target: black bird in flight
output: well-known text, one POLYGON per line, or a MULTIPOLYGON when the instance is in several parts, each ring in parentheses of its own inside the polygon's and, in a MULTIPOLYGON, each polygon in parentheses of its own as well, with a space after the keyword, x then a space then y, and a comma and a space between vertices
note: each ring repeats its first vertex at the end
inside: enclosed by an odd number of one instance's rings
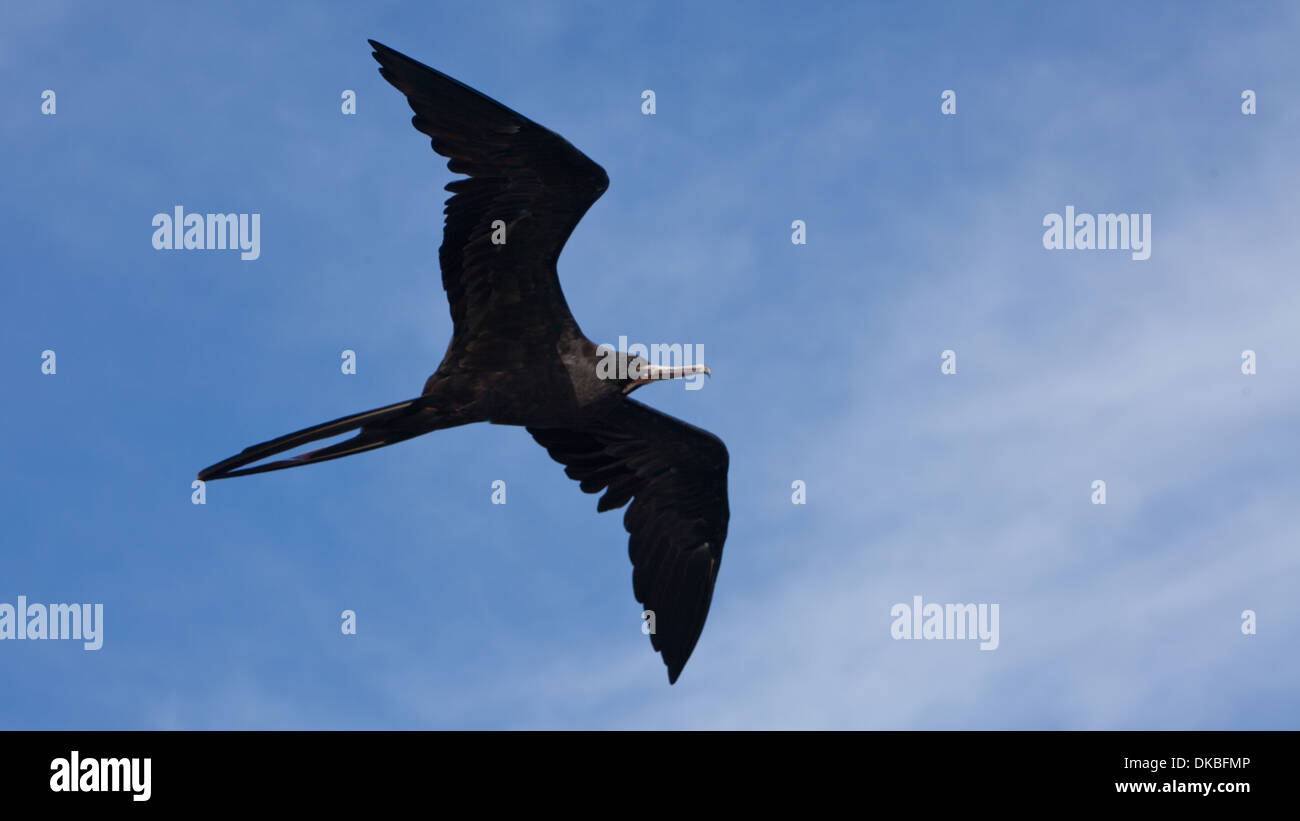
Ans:
POLYGON ((654 615, 651 641, 675 682, 697 643, 708 613, 729 522, 727 488, 728 452, 718 437, 629 398, 630 392, 652 382, 710 372, 704 365, 659 366, 639 357, 600 349, 584 336, 566 304, 555 267, 562 247, 584 214, 609 186, 606 172, 562 137, 463 84, 375 41, 370 41, 382 76, 409 99, 415 128, 430 137, 434 152, 449 158, 448 169, 468 176, 449 183, 440 265, 453 323, 452 337, 442 361, 417 398, 324 423, 253 446, 198 473, 207 481, 316 463, 386 446, 429 432, 477 422, 523 426, 587 493, 603 492, 596 509, 602 512, 624 506, 635 597, 654 615), (356 430, 355 437, 290 458, 259 464, 265 458, 356 430), (505 242, 493 244, 493 235, 500 221, 505 225, 505 242))

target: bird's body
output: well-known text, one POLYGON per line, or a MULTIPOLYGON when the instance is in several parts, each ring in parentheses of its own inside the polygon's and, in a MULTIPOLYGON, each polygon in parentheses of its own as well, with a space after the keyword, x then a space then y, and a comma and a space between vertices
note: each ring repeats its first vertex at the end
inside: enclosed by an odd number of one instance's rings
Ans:
POLYGON ((548 427, 599 418, 622 400, 621 387, 610 380, 599 379, 591 365, 597 358, 597 347, 579 334, 568 335, 528 351, 526 357, 509 350, 504 355, 478 354, 463 362, 459 351, 453 350, 425 384, 423 395, 432 403, 455 411, 470 421, 482 421, 508 425, 548 427), (530 390, 522 396, 518 386, 526 384, 530 390))
POLYGON ((442 361, 417 398, 321 424, 252 447, 199 473, 199 479, 211 480, 311 464, 389 445, 432 431, 478 422, 522 426, 590 493, 602 492, 598 511, 629 505, 625 518, 636 598, 655 616, 652 644, 662 655, 674 682, 694 647, 707 616, 729 518, 726 485, 728 453, 717 437, 630 399, 628 394, 649 382, 709 372, 702 365, 666 367, 598 348, 581 332, 564 299, 555 267, 564 243, 582 216, 609 185, 606 172, 559 136, 455 80, 371 40, 383 76, 409 98, 415 127, 431 137, 434 150, 449 158, 449 169, 469 176, 450 183, 440 264, 453 320, 453 335, 442 361), (292 458, 263 463, 268 457, 356 430, 351 439, 292 458), (617 368, 602 368, 602 358, 617 357, 617 368))

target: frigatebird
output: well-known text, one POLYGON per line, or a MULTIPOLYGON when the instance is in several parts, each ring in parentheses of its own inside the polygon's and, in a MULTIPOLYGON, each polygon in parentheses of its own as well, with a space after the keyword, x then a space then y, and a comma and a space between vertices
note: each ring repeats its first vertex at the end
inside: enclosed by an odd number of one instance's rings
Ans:
POLYGON ((567 306, 558 278, 557 261, 564 244, 584 214, 609 186, 606 172, 559 135, 448 76, 371 39, 381 75, 405 95, 415 115, 411 121, 461 178, 448 183, 440 267, 454 327, 447 351, 419 397, 310 427, 251 447, 198 473, 198 479, 208 481, 312 464, 390 445, 433 431, 478 422, 523 426, 587 493, 600 493, 598 513, 629 505, 624 516, 636 599, 653 614, 652 647, 661 654, 671 684, 676 681, 698 641, 709 609, 728 526, 727 449, 716 436, 629 398, 630 393, 651 382, 711 373, 704 365, 658 365, 636 356, 597 347, 583 334, 567 306), (259 464, 263 459, 356 430, 353 438, 290 458, 259 464))

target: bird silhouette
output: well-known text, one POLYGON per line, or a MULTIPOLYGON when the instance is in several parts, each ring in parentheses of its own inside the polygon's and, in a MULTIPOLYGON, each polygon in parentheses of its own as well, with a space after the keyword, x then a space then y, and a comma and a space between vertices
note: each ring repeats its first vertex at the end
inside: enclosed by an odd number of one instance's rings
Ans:
POLYGON ((199 479, 209 481, 317 463, 394 444, 429 432, 477 422, 523 426, 587 493, 601 493, 597 511, 623 508, 635 597, 653 615, 651 641, 675 683, 695 647, 707 617, 728 528, 727 450, 718 437, 631 399, 628 394, 651 382, 711 373, 703 364, 663 365, 594 345, 581 331, 565 302, 556 268, 562 248, 581 218, 609 186, 606 172, 562 137, 454 79, 372 40, 381 75, 405 95, 415 115, 411 121, 461 178, 447 184, 444 233, 439 259, 453 324, 452 336, 444 357, 419 397, 324 423, 253 446, 198 473, 199 479), (267 458, 355 430, 353 438, 295 456, 265 463, 267 458))

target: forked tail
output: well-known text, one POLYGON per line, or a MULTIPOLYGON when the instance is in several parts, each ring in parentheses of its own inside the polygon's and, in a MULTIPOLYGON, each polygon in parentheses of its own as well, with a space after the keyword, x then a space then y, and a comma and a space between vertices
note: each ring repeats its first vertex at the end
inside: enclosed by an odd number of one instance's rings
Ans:
POLYGON ((198 478, 204 481, 248 475, 317 463, 393 444, 450 424, 440 424, 437 411, 425 404, 422 397, 355 414, 288 434, 266 442, 248 447, 238 454, 200 471, 198 478), (309 443, 339 435, 358 428, 361 432, 348 440, 294 457, 251 467, 245 466, 309 443))

